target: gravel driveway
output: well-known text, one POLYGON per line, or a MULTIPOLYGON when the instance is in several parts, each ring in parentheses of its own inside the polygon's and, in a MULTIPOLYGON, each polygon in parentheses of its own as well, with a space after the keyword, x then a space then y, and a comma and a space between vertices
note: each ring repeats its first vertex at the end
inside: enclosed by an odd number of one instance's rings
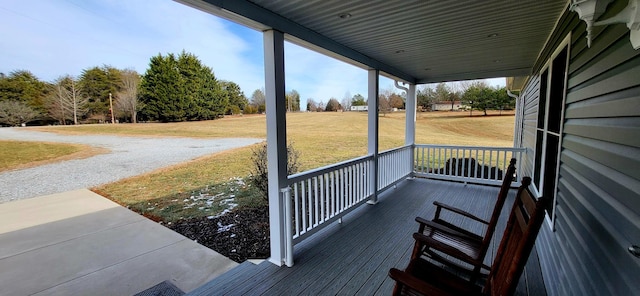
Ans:
POLYGON ((85 144, 109 149, 111 153, 101 154, 89 158, 72 160, 54 163, 31 168, 0 173, 0 203, 15 200, 91 187, 142 174, 159 168, 169 166, 225 150, 249 145, 263 141, 263 139, 247 138, 204 139, 188 138, 147 138, 99 135, 63 135, 34 131, 27 128, 0 128, 0 140, 44 141, 85 144))

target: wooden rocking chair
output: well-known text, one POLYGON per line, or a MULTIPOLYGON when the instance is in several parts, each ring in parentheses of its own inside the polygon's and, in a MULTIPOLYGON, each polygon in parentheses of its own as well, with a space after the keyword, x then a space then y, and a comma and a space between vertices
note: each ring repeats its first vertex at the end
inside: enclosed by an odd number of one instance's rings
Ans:
MULTIPOLYGON (((389 276, 397 282, 394 288, 394 295, 512 295, 517 287, 519 279, 528 259, 544 217, 544 210, 546 205, 550 200, 546 198, 542 198, 537 201, 528 189, 531 179, 525 176, 520 187, 510 214, 505 231, 484 288, 476 285, 418 256, 413 256, 407 268, 403 271, 393 268, 389 271, 389 276)), ((419 252, 426 246, 438 249, 441 244, 432 238, 419 233, 415 233, 414 253, 419 252)))
POLYGON ((504 204, 506 200, 511 184, 514 178, 516 159, 512 158, 508 167, 491 216, 489 221, 484 220, 472 214, 460 209, 444 204, 437 202, 433 202, 436 207, 435 218, 430 221, 420 217, 416 217, 416 221, 420 224, 418 233, 422 234, 431 238, 440 248, 445 250, 444 253, 471 265, 471 268, 456 263, 451 260, 447 259, 439 253, 435 252, 426 244, 420 251, 420 253, 441 262, 460 269, 471 271, 470 281, 474 282, 479 277, 482 267, 488 270, 491 268, 483 264, 484 259, 488 249, 504 204), (488 226, 483 236, 477 234, 457 226, 442 219, 440 216, 442 209, 445 209, 481 223, 488 226))

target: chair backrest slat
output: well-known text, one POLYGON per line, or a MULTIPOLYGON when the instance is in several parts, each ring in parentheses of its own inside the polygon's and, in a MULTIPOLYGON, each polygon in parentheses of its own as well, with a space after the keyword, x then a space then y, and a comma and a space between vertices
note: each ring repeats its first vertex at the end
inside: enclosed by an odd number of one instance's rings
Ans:
POLYGON ((515 173, 515 169, 516 159, 512 158, 505 174, 494 208, 485 233, 483 238, 482 247, 480 251, 481 255, 480 257, 483 258, 487 251, 490 245, 491 240, 495 231, 499 217, 509 192, 515 173))
POLYGON ((516 288, 520 277, 528 259, 544 217, 544 209, 549 200, 543 197, 537 200, 528 188, 531 180, 528 176, 522 179, 522 185, 519 189, 501 241, 486 284, 484 288, 484 293, 492 295, 512 295, 516 288))

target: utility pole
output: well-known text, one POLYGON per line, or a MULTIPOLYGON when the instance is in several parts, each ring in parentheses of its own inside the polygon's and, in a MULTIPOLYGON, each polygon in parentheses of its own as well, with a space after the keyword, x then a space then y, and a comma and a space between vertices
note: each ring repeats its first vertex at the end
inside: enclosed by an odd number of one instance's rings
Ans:
POLYGON ((114 124, 115 124, 114 114, 113 109, 112 99, 112 95, 113 94, 109 93, 110 108, 111 118, 111 123, 114 124))

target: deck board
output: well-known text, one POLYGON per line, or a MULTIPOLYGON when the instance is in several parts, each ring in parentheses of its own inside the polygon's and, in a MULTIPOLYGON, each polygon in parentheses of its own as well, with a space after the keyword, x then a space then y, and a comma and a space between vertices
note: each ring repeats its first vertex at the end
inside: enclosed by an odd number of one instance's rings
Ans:
MULTIPOLYGON (((432 201, 438 201, 462 208, 480 217, 488 219, 493 208, 499 188, 486 186, 422 179, 409 179, 398 184, 397 188, 389 189, 380 195, 378 204, 374 205, 365 204, 344 217, 341 224, 336 222, 297 245, 294 251, 294 266, 290 268, 276 266, 266 261, 254 267, 243 266, 243 271, 231 277, 221 277, 193 291, 190 295, 385 295, 390 295, 394 284, 387 274, 391 267, 404 268, 408 263, 413 245, 412 233, 416 231, 418 226, 414 219, 417 215, 431 219, 436 211, 432 201)), ((523 279, 517 295, 527 294, 536 295, 529 286, 544 290, 536 255, 527 269, 527 279, 523 279)), ((516 191, 512 190, 506 203, 490 250, 485 262, 491 263, 506 222, 507 214, 510 209, 516 191)), ((480 224, 468 219, 463 220, 450 216, 453 221, 478 233, 482 233, 484 229, 480 224)))

